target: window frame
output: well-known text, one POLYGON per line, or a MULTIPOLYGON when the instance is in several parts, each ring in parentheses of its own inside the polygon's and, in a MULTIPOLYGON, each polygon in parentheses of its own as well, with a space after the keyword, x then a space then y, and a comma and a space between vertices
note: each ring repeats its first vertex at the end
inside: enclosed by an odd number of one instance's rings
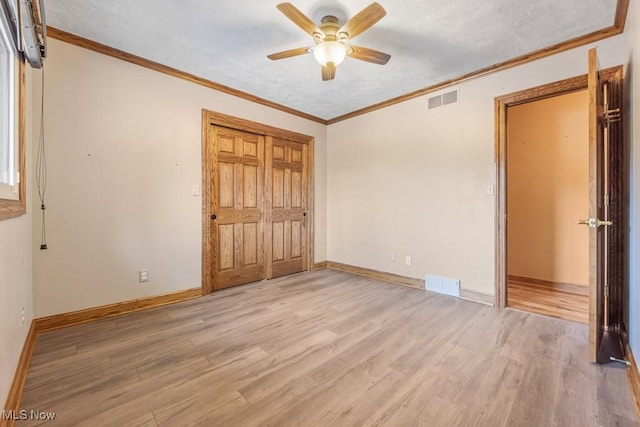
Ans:
POLYGON ((16 75, 17 85, 17 102, 15 114, 15 123, 17 127, 14 137, 14 144, 16 144, 17 154, 17 163, 15 172, 19 175, 18 190, 18 198, 14 199, 0 198, 0 220, 21 216, 26 214, 26 173, 25 147, 26 91, 26 69, 23 56, 18 53, 15 57, 17 64, 16 75))

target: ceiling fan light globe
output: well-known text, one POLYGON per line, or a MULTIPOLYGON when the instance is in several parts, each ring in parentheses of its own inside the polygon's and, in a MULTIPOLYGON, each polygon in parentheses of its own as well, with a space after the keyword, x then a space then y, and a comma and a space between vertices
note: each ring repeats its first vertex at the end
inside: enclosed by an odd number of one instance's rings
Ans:
POLYGON ((330 41, 328 42, 323 42, 315 46, 313 50, 314 56, 319 63, 324 66, 332 62, 336 66, 343 62, 347 53, 347 47, 342 43, 334 41, 330 41))

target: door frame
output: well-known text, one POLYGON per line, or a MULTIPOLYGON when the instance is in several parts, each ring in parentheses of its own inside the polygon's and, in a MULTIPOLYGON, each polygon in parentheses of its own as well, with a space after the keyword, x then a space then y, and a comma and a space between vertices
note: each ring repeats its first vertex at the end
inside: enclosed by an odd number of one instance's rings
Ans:
MULTIPOLYGON (((496 176, 495 209, 495 296, 494 305, 499 308, 505 308, 507 304, 507 246, 506 223, 507 181, 506 177, 507 121, 507 108, 513 106, 544 99, 586 89, 588 85, 587 74, 577 76, 527 89, 496 97, 494 101, 495 115, 495 154, 496 176)), ((600 74, 603 81, 609 80, 619 71, 623 69, 622 65, 601 70, 600 74)))
MULTIPOLYGON (((214 258, 212 257, 213 245, 211 234, 211 203, 212 191, 210 178, 213 171, 212 161, 214 157, 213 144, 209 139, 209 126, 220 126, 264 136, 265 140, 270 137, 294 141, 308 145, 308 169, 307 198, 308 208, 306 233, 307 243, 307 271, 313 268, 314 249, 314 137, 248 120, 208 110, 203 108, 202 113, 202 294, 207 295, 213 291, 213 287, 215 270, 211 264, 214 258)), ((270 191, 264 179, 264 195, 265 199, 270 196, 270 191)))

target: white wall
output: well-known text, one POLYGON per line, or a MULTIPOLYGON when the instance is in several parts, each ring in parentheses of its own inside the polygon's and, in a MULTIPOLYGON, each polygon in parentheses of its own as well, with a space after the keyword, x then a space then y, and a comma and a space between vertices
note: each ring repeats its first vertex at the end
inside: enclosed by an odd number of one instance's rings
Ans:
MULTIPOLYGON (((494 294, 494 211, 494 197, 487 195, 487 186, 495 184, 494 139, 494 97, 585 73, 587 69, 587 51, 593 44, 460 84, 460 103, 427 111, 427 98, 422 97, 331 125, 328 129, 328 160, 327 239, 329 260, 355 265, 422 279, 426 273, 461 279, 462 288, 487 294, 494 294), (405 255, 412 255, 412 266, 404 266, 405 255), (396 254, 396 262, 391 261, 391 254, 396 254)), ((618 36, 597 43, 601 65, 607 67, 622 64, 622 37, 618 36)))
POLYGON ((630 237, 630 319, 629 323, 630 333, 630 343, 637 361, 640 356, 640 210, 640 28, 640 1, 631 1, 629 7, 624 36, 624 55, 626 66, 625 83, 631 85, 628 89, 631 95, 629 123, 630 129, 631 178, 630 237))
MULTIPOLYGON (((0 403, 3 408, 11 384, 22 348, 33 317, 32 290, 32 257, 31 252, 32 218, 32 210, 29 202, 32 198, 32 193, 27 186, 27 215, 15 218, 0 221, 0 403), (25 323, 21 326, 21 307, 25 308, 25 323)), ((27 92, 26 161, 29 175, 32 167, 31 162, 32 139, 31 134, 31 97, 31 89, 28 83, 27 92)), ((31 70, 27 69, 27 82, 30 81, 31 70)))
MULTIPOLYGON (((203 108, 310 135, 315 137, 315 260, 326 260, 326 126, 58 41, 50 39, 46 70, 46 98, 45 107, 47 134, 48 183, 47 226, 49 249, 43 252, 34 247, 34 307, 38 317, 201 286, 201 198, 191 196, 192 186, 201 184, 201 112, 203 108), (143 284, 137 282, 139 269, 149 269, 150 281, 143 284)), ((34 234, 39 236, 40 223, 34 219, 34 234)))
POLYGON ((24 342, 33 317, 32 304, 31 239, 31 220, 30 213, 26 216, 0 221, 0 343, 0 403, 4 405, 24 342), (21 307, 25 307, 25 324, 21 327, 21 307))

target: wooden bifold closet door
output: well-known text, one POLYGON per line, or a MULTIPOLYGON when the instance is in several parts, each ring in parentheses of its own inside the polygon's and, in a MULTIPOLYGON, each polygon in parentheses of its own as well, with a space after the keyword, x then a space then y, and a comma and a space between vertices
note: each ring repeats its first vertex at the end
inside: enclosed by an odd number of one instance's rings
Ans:
POLYGON ((307 256, 309 235, 307 228, 309 188, 308 144, 215 125, 211 125, 207 131, 206 154, 210 163, 208 168, 210 189, 209 230, 210 244, 203 247, 210 253, 203 258, 203 274, 211 274, 211 291, 228 287, 305 271, 308 266, 307 256), (209 267, 204 266, 208 260, 209 267))
POLYGON ((264 221, 264 136, 216 126, 213 128, 214 166, 212 170, 212 231, 214 244, 213 248, 214 278, 214 289, 220 289, 235 285, 261 280, 264 276, 264 253, 263 249, 264 221))
POLYGON ((307 269, 306 255, 307 177, 307 145, 296 142, 272 138, 267 138, 267 157, 268 171, 267 184, 269 196, 267 203, 267 221, 270 225, 266 233, 266 245, 267 277, 272 278, 303 271, 307 269))

